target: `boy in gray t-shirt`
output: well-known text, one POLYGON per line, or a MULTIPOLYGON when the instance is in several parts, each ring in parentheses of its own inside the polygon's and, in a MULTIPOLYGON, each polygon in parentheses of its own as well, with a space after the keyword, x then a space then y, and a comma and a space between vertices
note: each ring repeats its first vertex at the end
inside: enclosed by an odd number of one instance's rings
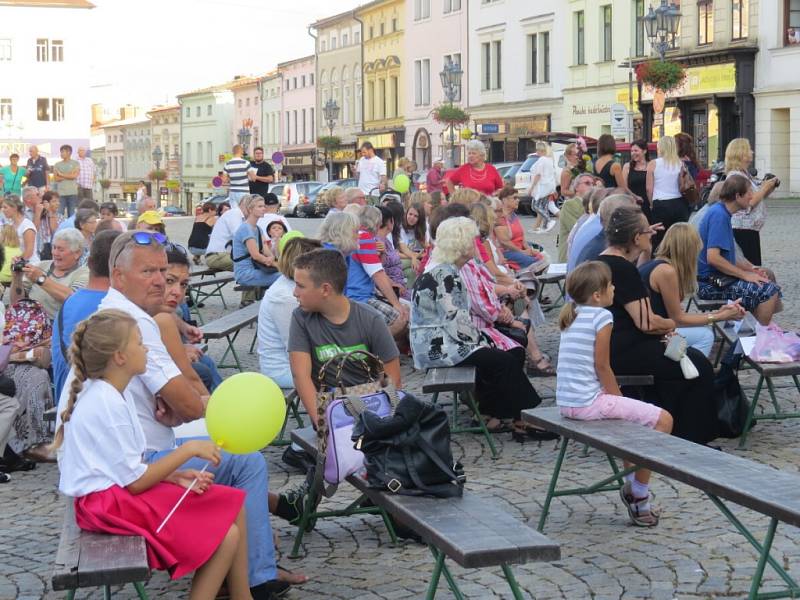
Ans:
MULTIPOLYGON (((294 276, 296 287, 294 292, 300 306, 293 313, 289 336, 288 349, 295 388, 313 422, 317 421, 316 398, 316 386, 321 366, 330 358, 340 353, 355 350, 367 350, 384 361, 386 373, 397 388, 401 386, 399 351, 382 316, 369 306, 350 300, 343 295, 347 276, 347 268, 343 256, 338 251, 321 249, 299 256, 295 262, 294 276)), ((342 383, 347 386, 367 382, 365 371, 352 364, 346 365, 342 373, 342 383)), ((335 371, 330 370, 323 380, 323 385, 336 385, 335 371)))

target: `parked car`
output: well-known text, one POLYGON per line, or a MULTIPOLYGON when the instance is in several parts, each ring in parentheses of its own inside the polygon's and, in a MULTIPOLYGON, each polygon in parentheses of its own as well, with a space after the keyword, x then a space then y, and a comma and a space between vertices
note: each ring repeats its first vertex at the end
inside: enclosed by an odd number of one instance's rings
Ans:
POLYGON ((299 208, 299 212, 304 216, 309 217, 315 217, 313 216, 324 217, 329 212, 329 207, 325 198, 325 192, 333 187, 338 186, 345 188, 345 189, 357 187, 357 180, 354 178, 346 178, 348 179, 334 180, 324 184, 318 189, 314 196, 313 200, 310 198, 308 203, 303 205, 299 208))
POLYGON ((181 216, 187 216, 187 212, 180 207, 176 206, 166 206, 162 208, 163 215, 164 217, 181 216))
POLYGON ((208 197, 195 206, 194 211, 195 216, 199 215, 202 210, 202 205, 208 202, 212 203, 218 208, 220 204, 227 201, 227 195, 223 194, 217 194, 212 196, 208 197))
POLYGON ((298 211, 299 207, 309 203, 309 196, 315 196, 323 184, 316 181, 299 181, 295 182, 283 182, 270 185, 269 191, 277 196, 280 202, 280 211, 282 214, 289 215, 296 217, 301 216, 298 211))
POLYGON ((494 163, 493 165, 498 171, 505 183, 515 184, 516 174, 524 163, 524 161, 518 161, 516 162, 506 162, 494 163))

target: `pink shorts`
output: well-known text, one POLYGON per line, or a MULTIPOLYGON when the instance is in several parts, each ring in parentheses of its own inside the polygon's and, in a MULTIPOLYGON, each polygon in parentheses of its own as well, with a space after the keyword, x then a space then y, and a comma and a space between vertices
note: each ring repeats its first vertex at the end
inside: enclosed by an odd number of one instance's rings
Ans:
POLYGON ((561 414, 570 419, 590 421, 594 420, 619 419, 640 424, 650 428, 654 428, 662 410, 655 405, 629 398, 600 392, 591 405, 584 407, 561 407, 561 414))

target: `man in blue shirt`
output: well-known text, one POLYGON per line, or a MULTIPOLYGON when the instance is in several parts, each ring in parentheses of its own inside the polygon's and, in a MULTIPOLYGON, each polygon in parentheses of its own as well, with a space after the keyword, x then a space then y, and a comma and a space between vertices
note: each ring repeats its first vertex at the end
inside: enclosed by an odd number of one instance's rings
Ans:
POLYGON ((721 201, 709 208, 698 229, 703 245, 698 260, 698 298, 710 300, 735 300, 740 298, 742 306, 753 314, 762 325, 768 325, 774 313, 782 310, 781 289, 768 271, 755 267, 742 256, 737 256, 731 221, 731 216, 738 211, 749 209, 753 191, 750 182, 742 176, 732 175, 725 180, 719 196, 721 201))

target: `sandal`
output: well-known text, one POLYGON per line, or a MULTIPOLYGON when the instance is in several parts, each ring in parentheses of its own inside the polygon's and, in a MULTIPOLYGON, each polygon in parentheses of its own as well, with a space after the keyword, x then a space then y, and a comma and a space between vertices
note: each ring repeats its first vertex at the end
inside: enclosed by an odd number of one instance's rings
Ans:
MULTIPOLYGON (((486 415, 480 415, 489 433, 505 433, 513 430, 510 423, 511 422, 486 415)), ((480 423, 477 419, 473 418, 471 424, 472 427, 480 427, 480 423)))
POLYGON ((526 441, 545 441, 556 440, 560 438, 560 435, 552 432, 530 426, 523 426, 515 425, 511 431, 513 440, 519 443, 523 443, 526 441))
POLYGON ((543 354, 541 358, 535 361, 531 360, 526 370, 529 377, 551 377, 556 375, 556 370, 548 359, 543 354), (546 366, 542 366, 543 362, 546 366))
POLYGON ((277 563, 276 568, 278 572, 278 581, 283 581, 288 583, 291 585, 302 585, 308 582, 309 578, 302 574, 296 574, 292 571, 283 567, 277 563))
POLYGON ((620 488, 620 496, 628 511, 629 517, 634 525, 641 527, 653 527, 658 525, 660 517, 660 512, 651 505, 648 509, 642 508, 649 504, 650 498, 634 498, 631 491, 631 483, 626 481, 624 485, 620 488))

